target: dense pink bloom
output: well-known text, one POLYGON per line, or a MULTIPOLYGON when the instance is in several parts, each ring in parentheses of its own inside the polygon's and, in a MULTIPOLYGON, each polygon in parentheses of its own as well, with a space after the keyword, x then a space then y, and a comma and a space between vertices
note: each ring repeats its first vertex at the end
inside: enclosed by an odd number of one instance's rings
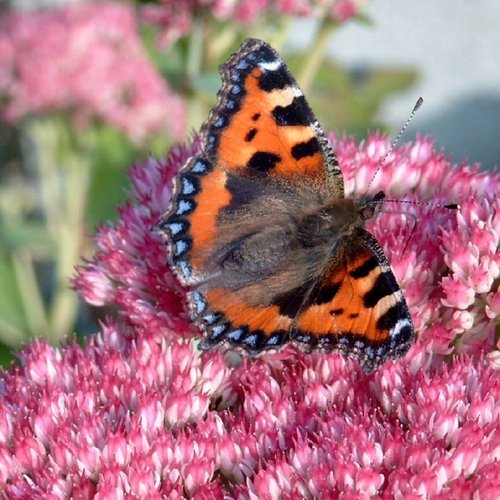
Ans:
POLYGON ((185 112, 181 99, 173 94, 164 80, 150 63, 141 46, 133 7, 117 3, 107 3, 72 5, 58 9, 18 13, 6 16, 0 21, 0 95, 7 101, 2 113, 4 119, 16 121, 25 116, 57 111, 70 111, 77 123, 86 123, 95 117, 120 129, 132 140, 139 141, 151 133, 167 131, 173 138, 181 138, 185 131, 185 112))
MULTIPOLYGON (((495 350, 495 329, 500 313, 499 279, 500 201, 496 196, 500 188, 500 174, 480 172, 475 168, 453 166, 443 154, 434 152, 430 139, 420 138, 413 144, 408 144, 394 150, 369 187, 372 192, 384 190, 389 198, 409 200, 416 203, 385 203, 381 213, 369 223, 369 228, 381 243, 403 289, 421 340, 430 352, 441 355, 467 352, 475 356, 495 350), (433 203, 459 203, 461 209, 455 210, 425 204, 426 200, 433 203)), ((166 252, 150 229, 168 205, 172 177, 182 163, 200 147, 196 144, 184 149, 174 149, 164 163, 150 159, 145 165, 135 167, 130 175, 133 185, 132 196, 137 203, 121 210, 121 218, 115 226, 102 229, 96 238, 97 254, 77 279, 77 284, 84 297, 95 306, 115 301, 132 325, 158 324, 187 321, 184 314, 184 293, 166 265, 166 252)), ((346 194, 360 196, 365 192, 387 148, 387 139, 374 134, 369 140, 358 145, 351 139, 332 137, 344 173, 346 194)), ((197 334, 196 330, 188 330, 187 335, 197 334)))
POLYGON ((83 348, 73 343, 60 350, 39 342, 25 348, 20 356, 22 365, 3 374, 0 413, 0 487, 9 498, 88 497, 182 498, 185 493, 203 498, 286 498, 350 495, 408 498, 409 494, 468 497, 473 493, 484 499, 495 499, 500 487, 499 379, 489 366, 469 360, 455 360, 451 367, 429 368, 426 355, 420 347, 401 363, 389 363, 368 377, 355 363, 335 355, 288 353, 244 361, 240 367, 230 367, 220 352, 199 355, 192 342, 180 344, 176 331, 164 328, 162 341, 154 331, 126 328, 110 323, 83 348))
MULTIPOLYGON (((73 343, 59 349, 35 342, 20 354, 21 365, 4 373, 0 384, 0 486, 10 498, 61 496, 87 497, 206 498, 353 498, 497 498, 500 487, 500 379, 493 356, 486 360, 485 354, 497 352, 490 330, 498 319, 497 279, 476 278, 475 268, 496 256, 494 197, 500 183, 499 175, 454 167, 440 154, 436 155, 428 138, 395 149, 369 190, 385 189, 390 197, 422 200, 470 203, 472 208, 458 211, 421 205, 385 204, 384 209, 399 213, 380 213, 371 224, 405 290, 420 339, 403 360, 390 361, 368 376, 355 361, 317 352, 309 356, 288 346, 280 352, 238 362, 236 356, 219 350, 199 354, 194 339, 201 334, 186 320, 185 293, 166 264, 166 250, 159 236, 150 231, 169 203, 173 175, 200 144, 172 150, 166 161, 149 160, 131 170, 131 203, 121 209, 118 223, 99 230, 96 257, 79 271, 74 283, 88 301, 97 305, 118 303, 122 319, 108 322, 83 348, 73 343), (446 278, 458 279, 473 291, 476 300, 463 309, 446 288, 446 278), (475 250, 468 259, 457 251, 466 233, 475 250), (475 242, 474 234, 481 229, 485 237, 475 242), (456 311, 469 314, 468 320, 456 317, 456 311)), ((388 143, 376 134, 360 145, 349 139, 333 138, 345 176, 347 194, 363 194, 388 143)))
POLYGON ((205 20, 209 16, 215 21, 225 21, 236 22, 243 26, 258 21, 261 16, 293 16, 330 18, 337 22, 343 22, 359 14, 365 6, 368 0, 160 0, 159 5, 149 4, 142 8, 142 16, 145 21, 162 27, 161 44, 168 47, 182 37, 187 36, 192 32, 194 21, 198 17, 205 20))
MULTIPOLYGON (((403 146, 391 154, 386 165, 373 182, 371 189, 375 191, 382 189, 390 196, 416 201, 420 204, 385 204, 382 213, 370 223, 369 227, 381 243, 403 288, 421 340, 431 352, 442 354, 468 352, 476 356, 495 349, 495 329, 499 319, 500 237, 500 173, 478 172, 478 168, 463 165, 457 169, 443 154, 434 154, 430 139, 418 139, 416 143, 403 146), (437 203, 459 203, 460 210, 442 209, 420 203, 426 201, 437 203)), ((374 136, 359 148, 352 141, 340 140, 337 144, 341 165, 345 165, 347 193, 363 193, 387 147, 384 138, 374 136)))

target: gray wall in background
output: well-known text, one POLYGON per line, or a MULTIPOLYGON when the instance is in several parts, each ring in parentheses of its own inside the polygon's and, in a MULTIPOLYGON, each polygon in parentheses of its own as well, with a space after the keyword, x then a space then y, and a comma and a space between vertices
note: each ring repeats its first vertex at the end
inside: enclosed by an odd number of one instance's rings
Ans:
MULTIPOLYGON (((481 163, 484 170, 500 164, 500 0, 370 0, 367 13, 373 21, 373 27, 352 23, 343 28, 332 38, 328 53, 345 65, 390 66, 415 67, 419 73, 419 80, 414 88, 389 100, 384 106, 380 118, 397 131, 406 119, 416 99, 421 95, 426 100, 405 137, 414 137, 416 130, 433 135, 438 148, 442 147, 458 163, 464 160, 481 163)), ((315 28, 314 22, 301 21, 294 32, 301 33, 301 38, 289 39, 289 46, 298 49, 309 40, 315 28)))

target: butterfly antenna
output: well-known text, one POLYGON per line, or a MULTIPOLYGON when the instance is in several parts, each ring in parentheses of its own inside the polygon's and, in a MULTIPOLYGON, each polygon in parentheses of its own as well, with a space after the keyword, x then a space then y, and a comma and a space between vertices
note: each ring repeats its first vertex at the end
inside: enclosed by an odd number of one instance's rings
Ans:
POLYGON ((402 135, 405 131, 418 110, 422 106, 423 102, 423 98, 419 97, 410 114, 408 118, 391 144, 385 155, 379 160, 377 168, 373 175, 371 180, 369 183, 366 191, 368 191, 380 169, 384 166, 389 156, 398 142, 402 135))
MULTIPOLYGON (((461 208, 459 204, 444 204, 429 202, 425 202, 409 200, 401 200, 383 199, 376 203, 384 202, 385 203, 391 203, 406 204, 423 206, 429 206, 435 208, 441 208, 445 209, 458 210, 461 208)), ((408 238, 406 238, 406 243, 401 253, 403 255, 405 254, 408 244, 412 240, 414 232, 417 226, 417 218, 414 214, 406 212, 397 212, 383 211, 386 213, 401 213, 413 219, 413 225, 408 238)))
POLYGON ((427 206, 435 208, 440 208, 456 210, 460 209, 460 204, 443 204, 432 202, 415 201, 411 200, 388 199, 384 199, 376 202, 377 203, 385 203, 383 204, 389 203, 406 204, 423 206, 427 206))
MULTIPOLYGON (((419 97, 408 118, 391 144, 385 155, 379 160, 377 168, 368 186, 367 191, 373 182, 379 170, 383 167, 391 153, 413 118, 422 105, 424 101, 422 97, 419 97)), ((393 203, 404 204, 423 205, 438 208, 450 209, 455 210, 460 209, 460 205, 456 204, 443 204, 432 202, 427 202, 407 200, 400 200, 386 199, 383 192, 380 192, 369 202, 375 204, 380 204, 393 203)))

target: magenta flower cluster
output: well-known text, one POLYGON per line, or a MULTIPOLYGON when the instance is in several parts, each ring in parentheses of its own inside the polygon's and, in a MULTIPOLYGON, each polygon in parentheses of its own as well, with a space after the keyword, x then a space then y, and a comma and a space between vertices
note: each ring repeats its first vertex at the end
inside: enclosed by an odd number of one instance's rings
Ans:
MULTIPOLYGON (((27 346, 19 356, 21 363, 3 374, 0 387, 0 488, 10 498, 233 498, 237 499, 312 498, 498 498, 500 479, 500 382, 493 331, 498 323, 498 208, 499 175, 451 165, 448 159, 433 151, 430 139, 418 138, 416 142, 395 149, 369 189, 383 189, 394 199, 461 204, 459 211, 420 204, 387 203, 370 227, 384 247, 407 297, 420 339, 403 360, 390 361, 368 376, 355 361, 333 354, 304 354, 289 346, 277 353, 244 360, 221 350, 200 354, 195 347, 199 332, 187 321, 185 295, 166 263, 166 250, 160 238, 151 229, 170 202, 172 178, 187 158, 199 149, 199 144, 173 150, 165 161, 150 160, 131 169, 131 203, 121 209, 118 223, 102 227, 96 238, 97 251, 93 259, 78 271, 74 284, 89 304, 118 304, 120 319, 108 320, 83 348, 73 343, 57 349, 40 342, 27 346), (489 277, 476 278, 487 268, 489 277)), ((332 137, 344 172, 347 194, 363 194, 387 146, 387 139, 374 135, 360 145, 348 138, 332 137)))
POLYGON ((116 127, 137 143, 155 132, 169 133, 173 139, 183 137, 186 129, 184 103, 168 87, 165 81, 151 64, 142 48, 133 7, 116 1, 75 5, 42 11, 18 12, 3 17, 0 21, 0 98, 6 102, 0 117, 9 121, 16 121, 26 116, 41 115, 55 111, 70 112, 76 124, 83 125, 96 118, 116 127))
POLYGON ((162 34, 160 38, 161 45, 168 46, 173 44, 180 38, 188 35, 193 32, 196 17, 202 19, 211 18, 216 22, 230 21, 245 25, 258 21, 260 17, 272 15, 329 18, 336 22, 343 22, 358 15, 366 5, 367 0, 161 0, 156 4, 147 4, 141 10, 143 19, 147 22, 162 27, 162 34))
MULTIPOLYGON (((391 153, 385 167, 374 180, 371 186, 372 191, 383 190, 398 200, 403 198, 411 203, 387 203, 378 217, 369 226, 388 254, 397 277, 403 289, 421 339, 428 351, 436 354, 467 353, 477 357, 484 353, 497 357, 499 346, 495 345, 495 333, 500 320, 500 197, 500 173, 479 172, 479 165, 455 167, 442 153, 435 154, 431 139, 420 138, 413 144, 408 144, 391 153), (459 210, 441 209, 431 203, 459 203, 459 210)), ((374 135, 369 141, 359 146, 348 140, 334 140, 345 166, 347 193, 362 193, 370 181, 386 148, 386 141, 374 135)))

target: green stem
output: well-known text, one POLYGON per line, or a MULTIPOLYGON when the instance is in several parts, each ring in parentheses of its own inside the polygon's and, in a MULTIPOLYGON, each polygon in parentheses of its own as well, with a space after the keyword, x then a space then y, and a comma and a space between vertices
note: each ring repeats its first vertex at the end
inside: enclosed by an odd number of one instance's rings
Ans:
MULTIPOLYGON (((27 154, 28 159, 33 150, 34 153, 33 163, 37 171, 37 180, 40 187, 41 199, 41 205, 47 230, 52 240, 56 241, 61 219, 60 179, 61 175, 57 160, 58 156, 56 152, 59 138, 59 131, 55 120, 49 118, 41 119, 34 118, 25 124, 30 144, 27 154)), ((18 247, 11 257, 17 286, 19 290, 28 330, 27 334, 32 337, 41 335, 50 337, 51 331, 40 283, 37 279, 35 269, 36 251, 29 247, 18 247)), ((41 258, 47 258, 51 254, 46 247, 41 258)))
POLYGON ((57 233, 57 228, 60 224, 61 208, 60 173, 58 149, 60 139, 59 128, 57 124, 57 119, 44 118, 40 119, 33 119, 28 122, 27 127, 29 136, 34 143, 35 154, 35 158, 34 162, 38 170, 38 182, 40 186, 41 198, 41 205, 43 209, 48 231, 51 236, 55 237, 57 233))
POLYGON ((323 18, 319 29, 311 48, 309 50, 308 56, 304 59, 304 63, 298 75, 299 84, 306 95, 310 92, 311 86, 314 81, 324 59, 328 48, 328 44, 331 37, 337 27, 337 24, 328 18, 323 18))
POLYGON ((85 240, 85 217, 91 174, 91 160, 94 144, 92 130, 88 129, 80 133, 77 142, 74 137, 68 136, 69 149, 61 155, 64 159, 65 172, 62 206, 64 213, 58 229, 56 267, 55 266, 56 284, 53 301, 50 307, 50 316, 51 330, 54 336, 53 340, 58 340, 71 331, 78 311, 78 298, 74 291, 70 289, 69 278, 74 274, 74 268, 84 252, 85 240))
POLYGON ((34 255, 24 256, 22 261, 14 260, 18 284, 24 301, 27 322, 31 335, 43 335, 56 342, 71 332, 78 310, 78 296, 70 289, 69 278, 73 273, 75 265, 84 251, 85 231, 85 213, 91 174, 91 161, 95 140, 91 129, 75 132, 68 124, 66 117, 53 117, 31 120, 28 129, 36 145, 37 155, 35 163, 38 169, 38 180, 41 190, 41 202, 47 231, 53 242, 54 250, 49 257, 54 261, 55 285, 50 304, 44 304, 40 285, 37 281, 33 267, 24 266, 23 262, 27 260, 33 263, 34 255))
POLYGON ((47 334, 50 330, 49 324, 39 286, 34 268, 33 258, 29 250, 25 249, 19 249, 12 256, 13 267, 26 319, 26 324, 29 330, 29 336, 34 337, 47 334))
POLYGON ((195 19, 193 29, 189 37, 186 64, 187 97, 188 119, 189 126, 197 128, 203 120, 203 106, 201 106, 201 101, 194 91, 196 81, 200 76, 202 69, 204 50, 204 33, 203 24, 200 19, 195 19))
POLYGON ((188 48, 186 64, 186 72, 189 83, 200 76, 201 71, 204 51, 204 33, 203 24, 201 20, 196 17, 193 23, 193 28, 189 37, 188 44, 188 48))

